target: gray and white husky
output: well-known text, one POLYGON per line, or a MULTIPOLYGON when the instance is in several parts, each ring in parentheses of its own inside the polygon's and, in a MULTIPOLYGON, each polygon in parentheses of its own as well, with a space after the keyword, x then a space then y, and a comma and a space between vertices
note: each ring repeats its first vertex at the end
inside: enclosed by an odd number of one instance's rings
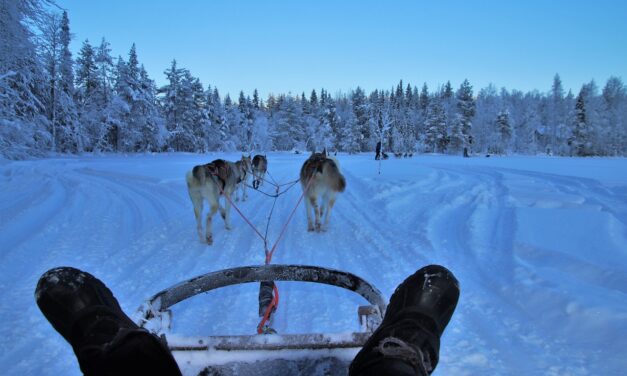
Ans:
POLYGON ((308 225, 308 231, 325 231, 328 227, 329 218, 330 212, 336 200, 336 194, 345 190, 346 184, 345 177, 341 174, 339 163, 335 158, 327 155, 326 150, 320 153, 312 153, 310 157, 304 162, 300 172, 300 182, 304 192, 305 198, 305 203, 308 225), (322 223, 322 217, 324 217, 324 221, 322 223), (315 219, 312 219, 312 214, 315 219))
MULTIPOLYGON (((241 160, 236 162, 231 162, 220 159, 216 159, 210 163, 196 166, 186 174, 186 179, 189 195, 194 207, 194 212, 197 224, 197 230, 200 240, 210 245, 214 242, 211 229, 212 218, 215 213, 219 209, 227 230, 231 230, 230 215, 230 210, 231 204, 229 199, 225 200, 225 207, 220 206, 219 199, 220 195, 226 195, 230 198, 238 186, 245 180, 247 172, 245 158, 243 155, 241 160), (209 202, 209 212, 206 219, 206 228, 204 236, 203 234, 202 219, 203 203, 204 198, 209 202)), ((250 156, 247 161, 250 162, 250 156)))

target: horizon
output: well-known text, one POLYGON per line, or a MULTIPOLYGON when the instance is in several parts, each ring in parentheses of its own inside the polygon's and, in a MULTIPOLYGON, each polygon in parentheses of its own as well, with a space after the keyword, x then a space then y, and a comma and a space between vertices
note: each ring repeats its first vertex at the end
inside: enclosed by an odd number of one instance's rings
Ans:
POLYGON ((75 0, 58 0, 58 6, 68 11, 73 37, 71 47, 74 60, 86 38, 96 47, 103 37, 111 44, 112 56, 127 59, 131 45, 135 42, 139 61, 159 87, 165 84, 164 72, 173 60, 199 78, 204 87, 217 87, 223 97, 228 94, 235 100, 241 91, 251 96, 255 88, 264 101, 271 94, 308 95, 323 88, 331 94, 348 93, 359 86, 367 92, 392 89, 400 82, 421 88, 424 82, 432 93, 449 80, 455 89, 467 78, 476 93, 491 84, 500 89, 545 93, 550 90, 555 74, 559 74, 566 94, 570 89, 575 95, 582 85, 594 80, 601 88, 610 77, 626 78, 627 50, 616 47, 627 44, 627 28, 622 21, 627 17, 627 3, 605 0, 591 5, 582 1, 545 4, 538 1, 522 4, 501 4, 495 1, 474 6, 453 0, 439 5, 400 1, 384 5, 372 1, 360 2, 301 4, 274 2, 261 4, 181 2, 175 8, 163 1, 125 3, 115 0, 104 3, 87 3, 75 0), (570 31, 572 25, 587 25, 570 31), (183 16, 171 15, 184 10, 183 16), (168 27, 154 28, 168 23, 168 27))

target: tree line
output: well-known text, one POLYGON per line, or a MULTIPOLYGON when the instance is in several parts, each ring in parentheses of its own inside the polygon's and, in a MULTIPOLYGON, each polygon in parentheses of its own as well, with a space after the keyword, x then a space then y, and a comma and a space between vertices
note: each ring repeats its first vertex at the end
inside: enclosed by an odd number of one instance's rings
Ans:
POLYGON ((67 13, 44 11, 41 0, 2 1, 0 32, 0 155, 9 158, 43 156, 49 153, 206 151, 334 150, 352 153, 373 151, 380 141, 384 151, 401 155, 417 153, 463 153, 530 154, 547 153, 566 156, 627 155, 627 99, 625 86, 619 77, 610 77, 601 90, 594 81, 583 84, 578 93, 565 92, 557 73, 548 92, 497 89, 492 84, 475 92, 467 79, 455 90, 449 81, 431 91, 425 83, 419 88, 402 81, 388 89, 377 89, 368 94, 360 88, 331 96, 325 89, 308 93, 270 95, 263 100, 255 89, 251 95, 240 92, 236 101, 227 94, 223 98, 216 87, 206 86, 174 60, 165 71, 166 85, 158 87, 140 63, 134 43, 125 57, 112 58, 110 44, 103 38, 97 45, 85 40, 75 59, 70 51, 70 25, 67 13))

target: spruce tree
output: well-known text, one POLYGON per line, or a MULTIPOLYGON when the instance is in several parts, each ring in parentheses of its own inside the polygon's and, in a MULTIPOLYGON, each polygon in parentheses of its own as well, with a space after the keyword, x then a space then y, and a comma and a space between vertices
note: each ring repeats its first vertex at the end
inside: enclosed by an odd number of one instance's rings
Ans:
POLYGON ((590 133, 588 121, 586 114, 586 107, 585 103, 586 91, 586 87, 584 84, 577 97, 575 107, 575 114, 572 134, 569 140, 569 144, 573 153, 578 156, 586 156, 590 155, 590 133))
POLYGON ((101 104, 103 107, 110 103, 112 92, 112 85, 111 83, 114 66, 113 59, 111 56, 111 51, 110 44, 102 37, 101 43, 96 51, 95 58, 95 63, 97 67, 100 92, 99 98, 102 102, 101 104))
POLYGON ((620 78, 612 76, 607 81, 602 91, 602 105, 601 109, 604 113, 603 118, 604 128, 601 135, 603 143, 606 145, 607 150, 610 155, 625 155, 627 151, 627 89, 620 78))
POLYGON ((449 142, 449 139, 447 129, 447 119, 446 112, 441 102, 441 99, 434 98, 430 102, 427 115, 425 122, 425 138, 424 142, 426 146, 430 148, 431 152, 444 152, 449 142))
POLYGON ((40 21, 43 7, 41 1, 35 0, 0 1, 0 155, 9 158, 25 158, 31 155, 42 155, 42 151, 49 150, 52 139, 51 133, 47 128, 50 124, 49 119, 40 115, 46 111, 43 106, 48 89, 45 76, 36 54, 33 34, 26 24, 40 21))
POLYGON ((82 46, 76 61, 77 68, 76 75, 76 85, 78 93, 78 97, 83 103, 94 94, 99 84, 97 77, 97 69, 95 61, 95 55, 93 47, 90 45, 88 40, 85 40, 82 46))
POLYGON ((420 109, 422 112, 424 117, 426 114, 429 103, 429 97, 428 88, 426 83, 424 83, 421 90, 419 102, 420 109))
POLYGON ((504 110, 499 112, 495 121, 498 134, 500 135, 500 146, 499 148, 501 153, 506 153, 509 149, 509 145, 512 135, 512 128, 510 122, 510 118, 508 110, 504 110))
POLYGON ((376 140, 373 140, 373 133, 370 126, 369 117, 369 110, 364 91, 358 86, 351 96, 352 110, 354 118, 354 123, 350 128, 355 128, 351 130, 352 136, 350 146, 352 152, 373 150, 376 140), (356 142, 359 145, 357 150, 352 150, 353 146, 352 142, 356 142))
POLYGON ((476 107, 471 84, 465 79, 456 93, 457 107, 457 113, 454 121, 450 147, 454 151, 461 151, 470 148, 473 138, 471 134, 472 128, 472 120, 475 114, 476 107))
POLYGON ((74 100, 75 92, 72 55, 69 48, 71 37, 67 12, 63 11, 60 27, 61 29, 60 34, 61 52, 59 68, 60 77, 59 82, 60 87, 58 99, 59 99, 57 119, 60 131, 57 138, 57 146, 59 151, 74 153, 82 150, 82 145, 79 137, 78 118, 77 112, 74 100))

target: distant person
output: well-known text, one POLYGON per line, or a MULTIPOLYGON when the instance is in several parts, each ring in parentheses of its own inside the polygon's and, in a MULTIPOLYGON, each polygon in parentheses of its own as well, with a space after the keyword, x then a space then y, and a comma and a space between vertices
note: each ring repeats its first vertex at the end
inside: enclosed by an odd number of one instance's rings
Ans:
MULTIPOLYGON (((110 290, 99 280, 90 274, 70 267, 62 267, 49 270, 40 278, 35 291, 36 302, 46 318, 73 348, 81 370, 86 376, 130 376, 143 375, 180 376, 181 372, 168 347, 160 338, 135 324, 123 311, 110 290)), ((408 375, 427 376, 436 368, 439 358, 440 338, 454 311, 459 297, 459 285, 452 273, 442 266, 430 265, 419 270, 399 285, 392 296, 381 324, 370 337, 350 365, 349 375, 403 376, 408 375)))

